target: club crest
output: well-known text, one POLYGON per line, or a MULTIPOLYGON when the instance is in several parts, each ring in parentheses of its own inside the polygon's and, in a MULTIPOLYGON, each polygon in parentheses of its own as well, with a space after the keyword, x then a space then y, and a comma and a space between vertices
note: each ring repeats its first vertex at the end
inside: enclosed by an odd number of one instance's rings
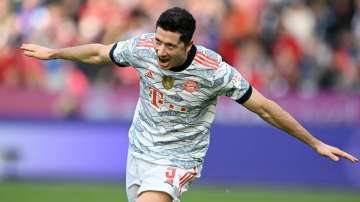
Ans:
POLYGON ((197 91, 199 88, 198 83, 196 81, 186 80, 184 83, 183 87, 185 91, 192 93, 193 92, 197 91))

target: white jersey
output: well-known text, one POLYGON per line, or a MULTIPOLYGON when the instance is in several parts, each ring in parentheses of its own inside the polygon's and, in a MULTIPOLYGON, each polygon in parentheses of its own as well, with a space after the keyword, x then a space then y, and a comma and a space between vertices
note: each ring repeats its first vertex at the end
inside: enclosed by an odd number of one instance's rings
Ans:
POLYGON ((158 65, 153 43, 155 33, 147 33, 129 40, 119 42, 114 45, 110 53, 111 60, 120 66, 133 66, 140 75, 140 95, 131 127, 129 133, 130 150, 135 156, 144 160, 163 165, 175 166, 188 169, 202 164, 209 145, 209 131, 215 115, 215 108, 218 96, 224 95, 240 102, 246 101, 251 93, 251 87, 239 72, 223 61, 220 55, 202 46, 193 46, 188 56, 187 67, 180 71, 162 70, 158 65))

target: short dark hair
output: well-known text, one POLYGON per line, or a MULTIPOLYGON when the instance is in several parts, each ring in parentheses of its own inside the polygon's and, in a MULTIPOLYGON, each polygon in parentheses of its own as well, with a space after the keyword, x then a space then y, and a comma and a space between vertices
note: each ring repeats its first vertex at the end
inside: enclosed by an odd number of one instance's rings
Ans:
POLYGON ((196 26, 196 21, 192 15, 186 10, 182 8, 178 7, 173 7, 163 12, 158 19, 156 23, 156 28, 159 27, 167 31, 175 32, 180 33, 180 41, 184 42, 186 44, 190 42, 193 36, 196 26))

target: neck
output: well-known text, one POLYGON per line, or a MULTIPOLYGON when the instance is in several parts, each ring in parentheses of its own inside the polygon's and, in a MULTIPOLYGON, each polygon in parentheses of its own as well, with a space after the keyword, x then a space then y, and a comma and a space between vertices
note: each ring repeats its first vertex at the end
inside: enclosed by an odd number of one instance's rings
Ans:
POLYGON ((182 65, 171 68, 170 70, 175 72, 179 72, 185 70, 192 62, 195 56, 197 50, 195 46, 196 45, 192 45, 191 49, 188 52, 186 57, 185 57, 183 62, 182 65))

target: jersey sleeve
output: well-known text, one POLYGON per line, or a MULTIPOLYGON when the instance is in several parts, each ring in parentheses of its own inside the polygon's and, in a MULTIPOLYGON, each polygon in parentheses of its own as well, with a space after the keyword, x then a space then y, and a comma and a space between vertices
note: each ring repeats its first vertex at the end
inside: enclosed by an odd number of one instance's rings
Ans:
POLYGON ((114 44, 109 54, 110 57, 112 61, 116 64, 121 67, 124 67, 131 66, 131 58, 133 58, 133 51, 136 38, 132 38, 125 41, 120 41, 114 44))
POLYGON ((218 95, 219 96, 225 96, 229 97, 239 103, 242 104, 247 101, 250 97, 252 93, 252 88, 249 82, 234 68, 225 62, 221 62, 221 63, 217 72, 214 84, 217 89, 218 95))

